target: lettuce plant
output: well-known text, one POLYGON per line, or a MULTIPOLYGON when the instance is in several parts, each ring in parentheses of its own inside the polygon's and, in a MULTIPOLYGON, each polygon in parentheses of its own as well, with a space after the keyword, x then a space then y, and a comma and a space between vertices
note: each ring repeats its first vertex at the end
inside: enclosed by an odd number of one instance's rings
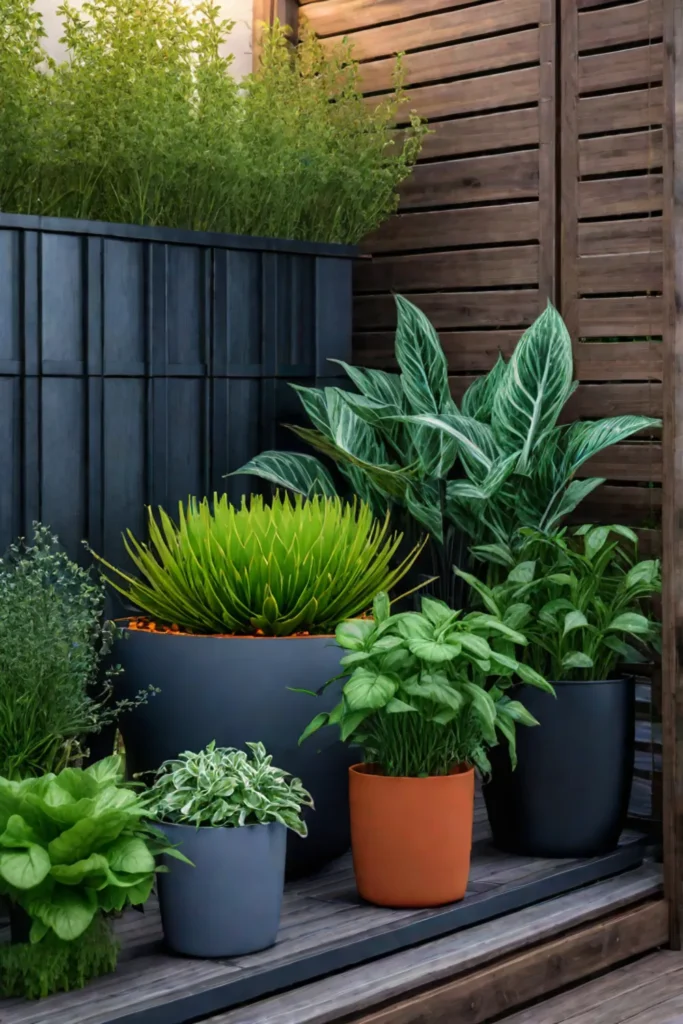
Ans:
POLYGON ((349 652, 340 662, 350 676, 344 686, 340 703, 330 712, 318 714, 303 733, 300 742, 325 725, 339 726, 341 739, 362 746, 366 761, 377 763, 385 774, 395 776, 427 776, 447 774, 454 766, 463 763, 474 764, 487 774, 490 770, 486 749, 499 743, 499 735, 506 739, 515 764, 515 724, 534 725, 538 724, 519 701, 511 700, 505 692, 515 676, 552 693, 552 688, 538 672, 514 656, 514 645, 524 648, 528 639, 494 611, 462 613, 437 600, 423 597, 421 611, 392 614, 386 593, 375 598, 373 619, 357 619, 340 624, 336 634, 338 644, 349 652))
POLYGON ((583 526, 571 531, 561 530, 551 535, 531 530, 522 530, 512 544, 489 544, 472 549, 476 557, 488 565, 488 584, 462 573, 489 612, 500 616, 524 632, 529 643, 518 651, 520 661, 553 680, 601 680, 610 678, 622 663, 633 665, 649 661, 660 643, 660 624, 651 616, 650 598, 661 591, 661 568, 658 560, 638 560, 638 535, 624 526, 583 526))
POLYGON ((391 567, 403 535, 390 532, 388 515, 379 523, 368 507, 358 502, 347 503, 338 498, 289 496, 285 494, 266 504, 261 496, 253 495, 237 509, 224 496, 180 504, 177 525, 160 509, 158 524, 152 510, 149 515, 150 545, 137 541, 129 531, 126 548, 142 578, 134 578, 108 565, 115 575, 111 585, 157 623, 171 624, 191 632, 246 635, 289 636, 296 632, 331 633, 340 620, 367 609, 378 591, 391 588, 404 576, 420 552, 417 547, 399 565, 391 567))
POLYGON ((165 762, 158 771, 152 794, 152 803, 155 814, 160 821, 202 827, 238 827, 279 822, 303 837, 307 835, 307 827, 301 816, 302 806, 313 807, 313 801, 299 779, 288 777, 288 773, 274 766, 262 743, 247 743, 250 753, 232 748, 218 748, 213 741, 201 753, 184 752, 176 759, 165 762))
MULTIPOLYGON (((477 379, 466 391, 459 409, 450 394, 447 362, 434 328, 419 309, 398 295, 395 355, 400 374, 342 364, 357 390, 303 388, 294 384, 312 426, 290 428, 336 466, 346 488, 361 496, 378 515, 398 508, 433 538, 443 597, 451 596, 451 564, 465 561, 457 534, 467 536, 472 543, 508 542, 521 526, 551 532, 602 482, 602 478, 575 479, 576 471, 597 453, 643 429, 658 426, 660 421, 642 416, 621 416, 590 422, 559 424, 561 412, 575 388, 571 341, 560 315, 551 305, 523 335, 508 363, 501 357, 490 373, 477 379)), ((265 452, 250 461, 237 472, 251 473, 302 494, 335 494, 336 486, 324 464, 314 456, 283 452, 265 452)))

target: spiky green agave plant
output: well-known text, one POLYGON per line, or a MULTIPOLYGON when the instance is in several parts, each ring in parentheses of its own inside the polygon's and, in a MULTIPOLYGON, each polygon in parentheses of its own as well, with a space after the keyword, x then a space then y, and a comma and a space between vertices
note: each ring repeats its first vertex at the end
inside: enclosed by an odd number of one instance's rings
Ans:
POLYGON ((108 581, 135 606, 159 623, 174 624, 186 631, 204 634, 221 634, 287 636, 297 632, 332 633, 338 623, 367 609, 378 592, 391 589, 407 573, 421 550, 420 544, 396 567, 393 563, 403 535, 390 532, 388 514, 383 521, 376 520, 366 504, 319 496, 311 498, 276 494, 270 505, 254 494, 237 509, 224 496, 180 503, 177 524, 160 508, 158 522, 153 510, 149 509, 149 544, 139 542, 129 530, 123 542, 141 578, 135 578, 103 562, 116 577, 108 581))

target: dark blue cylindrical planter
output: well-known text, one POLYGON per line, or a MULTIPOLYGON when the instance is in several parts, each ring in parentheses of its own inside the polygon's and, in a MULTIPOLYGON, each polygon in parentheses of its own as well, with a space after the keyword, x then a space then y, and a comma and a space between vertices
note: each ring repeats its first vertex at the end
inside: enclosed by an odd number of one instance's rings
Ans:
POLYGON ((169 871, 158 875, 161 918, 167 944, 175 952, 190 956, 213 958, 243 955, 274 945, 279 926, 284 880, 286 848, 286 830, 284 825, 275 822, 233 828, 164 824, 159 826, 173 845, 192 861, 192 866, 165 855, 164 862, 169 871))
POLYGON ((151 686, 160 691, 141 706, 121 715, 120 726, 126 750, 127 769, 130 774, 153 771, 163 762, 186 750, 199 751, 214 739, 217 745, 244 749, 247 742, 262 742, 273 757, 273 764, 300 778, 315 800, 315 810, 304 809, 310 833, 305 841, 290 832, 287 866, 289 876, 302 875, 343 854, 349 847, 348 768, 358 756, 339 741, 337 728, 324 729, 299 746, 298 739, 308 723, 318 712, 331 710, 340 699, 341 683, 332 684, 320 698, 292 691, 293 687, 315 691, 339 673, 341 652, 333 637, 256 638, 177 635, 126 630, 113 655, 125 670, 116 680, 116 698, 134 699, 139 692, 151 686))
POLYGON ((635 741, 635 680, 623 678, 601 681, 553 682, 557 698, 533 687, 519 687, 514 694, 540 723, 537 727, 517 727, 518 766, 513 772, 505 743, 491 750, 492 779, 483 788, 494 845, 511 853, 538 857, 577 858, 601 855, 615 849, 626 823, 633 776, 635 741))

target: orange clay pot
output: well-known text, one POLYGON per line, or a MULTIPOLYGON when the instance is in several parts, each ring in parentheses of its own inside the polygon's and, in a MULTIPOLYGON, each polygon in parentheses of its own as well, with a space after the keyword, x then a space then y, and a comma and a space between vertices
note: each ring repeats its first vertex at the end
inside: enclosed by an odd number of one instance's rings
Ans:
POLYGON ((474 804, 474 769, 465 767, 455 768, 450 775, 423 778, 383 776, 374 765, 358 764, 349 768, 351 831, 354 868, 358 892, 365 899, 375 904, 392 907, 432 907, 458 901, 464 897, 468 881, 472 840, 474 804))

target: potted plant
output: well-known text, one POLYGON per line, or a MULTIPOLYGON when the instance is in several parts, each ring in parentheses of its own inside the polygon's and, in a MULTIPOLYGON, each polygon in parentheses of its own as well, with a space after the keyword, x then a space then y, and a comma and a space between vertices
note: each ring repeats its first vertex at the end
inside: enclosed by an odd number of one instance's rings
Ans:
POLYGON ((0 989, 5 997, 43 997, 55 991, 82 987, 89 979, 114 970, 119 946, 111 930, 111 917, 127 907, 145 904, 158 870, 154 857, 163 852, 174 855, 165 838, 150 825, 147 803, 134 789, 124 784, 121 758, 111 756, 85 769, 71 767, 18 781, 0 777, 0 893, 10 899, 11 944, 0 946, 0 989))
MULTIPOLYGON (((341 619, 368 609, 376 592, 395 586, 418 555, 418 548, 398 565, 392 565, 402 535, 390 532, 388 517, 377 522, 366 505, 317 496, 309 500, 277 495, 269 505, 259 495, 235 509, 224 496, 180 506, 177 525, 162 511, 149 514, 150 544, 137 542, 130 533, 126 545, 139 578, 109 567, 111 583, 146 617, 131 619, 115 651, 125 670, 119 681, 119 695, 125 699, 143 683, 159 690, 155 697, 126 716, 121 725, 129 768, 132 773, 149 772, 185 750, 201 750, 213 737, 220 746, 242 748, 253 736, 260 736, 278 764, 304 781, 320 808, 307 843, 290 844, 290 872, 302 871, 341 854, 348 846, 347 752, 331 738, 317 747, 300 751, 296 742, 309 717, 308 700, 290 688, 316 689, 338 671, 340 652, 334 640, 334 628, 341 619)), ((339 694, 331 690, 326 699, 331 709, 339 694)))
POLYGON ((493 612, 463 614, 434 599, 423 597, 421 611, 391 614, 388 596, 381 594, 374 601, 372 618, 343 622, 336 631, 338 644, 349 652, 341 663, 351 674, 334 709, 317 714, 302 736, 302 741, 325 725, 338 725, 342 739, 362 748, 364 761, 350 767, 350 800, 353 861, 359 895, 377 905, 427 907, 463 899, 467 886, 472 837, 475 766, 488 775, 490 765, 486 750, 505 738, 514 761, 516 724, 537 724, 521 703, 507 696, 505 672, 516 672, 532 686, 551 690, 541 675, 531 667, 517 662, 508 652, 512 644, 525 645, 525 637, 493 612))
POLYGON ((512 545, 495 544, 472 549, 489 567, 491 585, 470 580, 486 607, 524 632, 529 643, 517 653, 520 661, 552 680, 557 700, 541 692, 519 688, 518 695, 543 728, 521 735, 515 771, 502 750, 492 753, 493 774, 484 791, 494 841, 502 850, 542 857, 589 857, 615 849, 626 821, 633 774, 635 715, 635 682, 627 667, 649 660, 659 641, 660 630, 649 609, 649 599, 661 590, 660 562, 638 559, 637 535, 623 526, 586 526, 549 535, 530 530, 521 531, 512 545))
POLYGON ((166 941, 173 951, 190 956, 219 957, 242 955, 273 945, 277 936, 284 885, 287 829, 304 838, 308 832, 300 809, 313 806, 312 798, 297 778, 274 766, 262 743, 247 743, 250 753, 232 748, 218 748, 213 741, 200 753, 185 752, 160 767, 151 795, 155 815, 168 840, 191 860, 191 864, 174 863, 159 882, 160 909, 166 941))
MULTIPOLYGON (((574 479, 578 469, 597 452, 661 422, 643 416, 619 416, 594 422, 558 424, 563 408, 575 389, 571 339, 559 314, 551 305, 522 336, 507 364, 501 356, 492 370, 468 387, 459 410, 450 393, 447 361, 434 328, 424 314, 406 299, 398 295, 395 358, 400 374, 341 364, 357 390, 336 388, 315 389, 293 384, 312 426, 291 428, 300 439, 334 462, 345 487, 368 501, 377 515, 402 513, 415 533, 427 530, 433 541, 425 551, 426 569, 438 577, 437 594, 456 608, 466 592, 452 572, 453 564, 466 569, 467 543, 507 543, 521 526, 553 530, 602 482, 601 478, 574 479)), ((243 466, 239 472, 251 473, 294 491, 332 493, 334 485, 324 464, 309 454, 266 451, 243 466)))

